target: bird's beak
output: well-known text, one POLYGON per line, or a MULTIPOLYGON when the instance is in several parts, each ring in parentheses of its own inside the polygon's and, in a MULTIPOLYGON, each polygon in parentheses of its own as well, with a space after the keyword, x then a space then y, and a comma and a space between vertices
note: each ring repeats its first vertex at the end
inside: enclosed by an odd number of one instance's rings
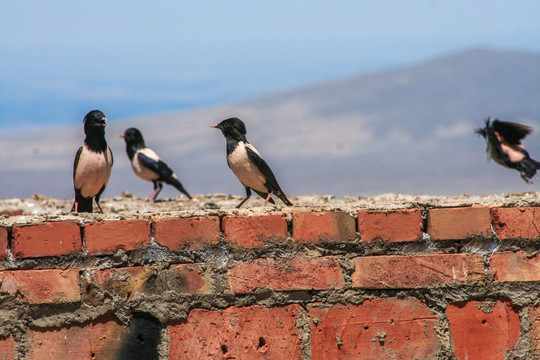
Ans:
POLYGON ((104 127, 106 127, 106 120, 108 120, 104 117, 103 117, 100 122, 100 124, 104 127))
POLYGON ((208 125, 213 128, 217 128, 219 126, 216 124, 212 124, 214 125, 208 125))
POLYGON ((125 134, 122 134, 118 137, 122 138, 125 138, 125 134))

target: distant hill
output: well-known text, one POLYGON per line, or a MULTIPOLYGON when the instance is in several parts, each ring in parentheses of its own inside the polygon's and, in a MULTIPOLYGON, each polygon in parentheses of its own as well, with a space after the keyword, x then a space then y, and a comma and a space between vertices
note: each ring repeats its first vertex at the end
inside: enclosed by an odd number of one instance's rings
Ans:
MULTIPOLYGON (((386 71, 360 74, 349 78, 319 83, 258 98, 246 102, 114 122, 107 129, 107 137, 116 158, 110 185, 103 196, 114 196, 125 190, 142 197, 150 193, 152 186, 135 177, 131 171, 120 135, 126 127, 136 126, 143 132, 147 142, 176 170, 190 193, 226 193, 243 194, 243 189, 225 164, 225 142, 220 132, 207 126, 230 116, 238 116, 246 122, 249 140, 259 149, 272 168, 286 193, 296 195, 315 193, 340 195, 371 195, 388 192, 450 195, 468 193, 480 194, 537 190, 540 185, 527 185, 520 179, 519 174, 486 161, 484 141, 473 134, 473 129, 482 125, 486 116, 529 124, 539 130, 524 141, 533 158, 540 160, 540 54, 479 49, 474 49, 433 59, 407 67, 386 71)), ((82 127, 77 119, 75 127, 0 137, 0 178, 2 182, 0 197, 26 197, 36 193, 59 197, 72 197, 71 173, 73 157, 82 140, 82 127)), ((163 196, 177 196, 174 189, 163 190, 163 196)))

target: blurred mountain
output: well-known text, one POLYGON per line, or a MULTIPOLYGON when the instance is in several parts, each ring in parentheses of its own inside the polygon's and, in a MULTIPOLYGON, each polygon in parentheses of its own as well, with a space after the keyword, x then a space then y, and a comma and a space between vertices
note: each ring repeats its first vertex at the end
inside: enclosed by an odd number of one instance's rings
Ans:
MULTIPOLYGON (((473 134, 473 129, 482 126, 486 116, 528 124, 536 129, 540 128, 540 54, 486 49, 472 49, 393 70, 363 74, 272 94, 245 102, 126 120, 109 119, 107 138, 115 156, 113 173, 104 197, 119 195, 123 189, 142 197, 151 192, 152 185, 136 178, 131 170, 120 134, 128 127, 138 127, 148 143, 177 173, 190 193, 224 193, 243 194, 243 189, 225 163, 225 141, 220 132, 207 126, 236 115, 246 122, 248 140, 257 147, 274 171, 285 192, 290 196, 314 193, 341 195, 373 195, 387 192, 417 194, 451 195, 467 193, 481 194, 538 190, 538 185, 526 185, 515 171, 506 169, 486 160, 484 140, 473 134)), ((74 154, 84 139, 80 116, 71 127, 0 136, 0 197, 28 197, 35 193, 64 198, 73 196, 71 175, 74 154)), ((532 157, 540 160, 540 129, 524 140, 532 157)), ((174 188, 162 191, 162 197, 178 195, 174 188)))

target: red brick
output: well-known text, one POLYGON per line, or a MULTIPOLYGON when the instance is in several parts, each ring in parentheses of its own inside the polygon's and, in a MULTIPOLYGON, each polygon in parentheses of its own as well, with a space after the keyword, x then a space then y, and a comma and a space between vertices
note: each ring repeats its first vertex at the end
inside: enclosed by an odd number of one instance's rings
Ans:
POLYGON ((540 235, 540 207, 518 207, 516 208, 492 208, 491 212, 495 231, 500 239, 521 238, 538 238, 540 235))
POLYGON ((531 258, 528 258, 526 253, 522 251, 519 252, 499 252, 492 255, 490 262, 490 268, 494 276, 496 281, 507 282, 530 281, 540 281, 540 256, 538 255, 531 258))
POLYGON ((0 360, 12 360, 17 358, 16 343, 13 337, 10 336, 5 338, 1 337, 0 338, 0 360))
POLYGON ((220 236, 220 225, 218 216, 210 216, 208 217, 197 217, 162 220, 156 220, 154 223, 154 237, 156 242, 166 247, 171 251, 188 250, 198 250, 219 244, 220 236))
POLYGON ((191 310, 186 323, 169 326, 170 343, 169 348, 169 359, 248 359, 253 360, 262 359, 289 360, 302 360, 301 347, 298 331, 298 318, 302 311, 300 306, 296 305, 270 308, 256 306, 243 308, 231 307, 221 311, 191 310))
POLYGON ((428 213, 428 222, 427 231, 432 240, 446 240, 465 239, 474 235, 486 237, 491 237, 491 220, 489 207, 465 207, 461 208, 451 208, 431 209, 428 213))
POLYGON ((35 330, 31 332, 31 343, 28 360, 79 360, 102 359, 117 359, 124 340, 129 330, 120 325, 114 320, 103 322, 93 322, 84 326, 70 326, 59 329, 35 330))
POLYGON ((343 242, 355 238, 356 234, 356 230, 355 219, 346 213, 342 212, 293 212, 293 240, 303 244, 308 243, 333 242, 343 242))
POLYGON ((228 270, 228 275, 229 285, 233 293, 248 293, 253 291, 258 288, 268 287, 273 290, 279 291, 298 290, 317 290, 335 288, 340 288, 344 286, 344 279, 340 265, 336 258, 332 257, 311 258, 305 257, 298 257, 291 259, 283 259, 277 260, 269 258, 260 259, 247 263, 240 263, 228 270))
POLYGON ((287 225, 285 217, 281 215, 267 215, 265 216, 249 216, 227 217, 223 218, 222 223, 222 227, 225 238, 229 241, 241 247, 251 248, 264 246, 268 242, 281 242, 287 240, 287 225))
POLYGON ((4 210, 0 211, 0 215, 6 215, 9 217, 14 216, 18 216, 23 215, 23 210, 17 209, 13 209, 11 210, 4 210))
POLYGON ((47 269, 45 270, 26 270, 6 271, 0 272, 0 292, 5 292, 15 296, 21 300, 32 304, 51 303, 63 303, 76 302, 80 301, 80 289, 78 281, 78 269, 61 270, 55 269, 47 269))
POLYGON ((13 226, 12 237, 12 251, 15 257, 21 258, 51 256, 55 256, 73 254, 81 251, 82 247, 80 228, 76 222, 50 222, 28 226, 13 226))
POLYGON ((480 282, 484 280, 484 267, 482 255, 473 254, 435 254, 431 255, 409 256, 372 256, 355 258, 355 270, 351 277, 353 287, 374 289, 395 288, 408 288, 427 287, 439 284, 460 281, 480 282))
POLYGON ((422 227, 422 217, 420 209, 404 209, 406 210, 388 211, 380 211, 358 210, 358 231, 363 242, 370 242, 376 240, 380 240, 390 242, 407 242, 423 240, 422 227))
POLYGON ((124 297, 130 300, 135 299, 143 295, 161 295, 167 291, 174 291, 175 293, 196 294, 207 294, 211 293, 211 282, 209 277, 204 275, 200 265, 198 264, 181 264, 174 265, 169 269, 164 269, 138 266, 132 267, 98 270, 92 272, 97 284, 103 291, 116 296, 124 297))
POLYGON ((488 359, 492 360, 505 359, 505 352, 516 345, 520 331, 520 322, 518 312, 508 303, 500 301, 494 302, 471 301, 466 303, 449 304, 446 312, 450 325, 450 333, 453 351, 459 360, 483 360, 488 359))
POLYGON ((530 338, 530 351, 533 359, 540 359, 540 305, 529 309, 529 318, 531 323, 529 332, 530 338))
POLYGON ((8 254, 8 232, 6 228, 0 227, 0 259, 2 259, 7 258, 8 254))
POLYGON ((142 245, 149 243, 150 239, 150 226, 148 222, 142 221, 107 221, 105 222, 97 222, 85 224, 84 229, 86 249, 91 254, 112 254, 117 249, 122 249, 125 251, 131 251, 142 245))
POLYGON ((418 300, 411 298, 401 300, 394 298, 386 298, 365 301, 360 305, 334 305, 330 307, 323 307, 311 306, 309 310, 312 331, 311 340, 311 360, 339 359, 401 359, 405 360, 416 359, 434 359, 440 347, 435 331, 436 317, 427 306, 418 300))

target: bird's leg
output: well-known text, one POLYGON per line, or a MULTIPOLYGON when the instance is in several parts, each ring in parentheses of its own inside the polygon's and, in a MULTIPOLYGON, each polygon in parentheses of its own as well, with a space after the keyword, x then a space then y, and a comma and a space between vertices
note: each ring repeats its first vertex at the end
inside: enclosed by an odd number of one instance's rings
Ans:
POLYGON ((241 201, 236 207, 236 208, 240 208, 250 197, 251 196, 251 192, 250 188, 246 187, 246 198, 241 201))
POLYGON ((147 202, 152 198, 152 201, 154 201, 155 197, 159 191, 158 183, 154 181, 153 183, 154 187, 154 190, 142 201, 147 202))
POLYGON ((75 200, 70 211, 71 212, 78 212, 78 203, 75 201, 77 200, 75 200))
POLYGON ((158 183, 158 189, 154 196, 153 197, 152 199, 154 202, 161 191, 163 187, 163 184, 162 183, 158 183))
POLYGON ((95 201, 98 208, 101 214, 103 214, 104 213, 99 203, 101 194, 105 187, 103 187, 101 191, 95 196, 95 201))
POLYGON ((273 194, 273 191, 271 191, 266 198, 264 204, 264 206, 266 206, 269 200, 273 194))
POLYGON ((98 200, 96 200, 96 204, 101 214, 102 214, 104 213, 100 205, 98 200))

